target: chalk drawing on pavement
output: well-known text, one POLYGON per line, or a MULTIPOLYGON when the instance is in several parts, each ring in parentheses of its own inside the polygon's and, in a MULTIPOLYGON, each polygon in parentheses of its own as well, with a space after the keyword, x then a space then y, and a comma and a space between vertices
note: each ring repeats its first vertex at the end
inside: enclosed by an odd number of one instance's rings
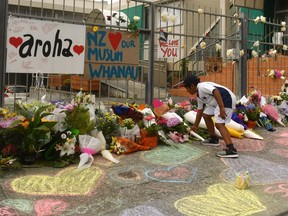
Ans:
POLYGON ((165 215, 161 213, 158 209, 152 206, 139 205, 141 206, 136 206, 136 207, 124 210, 120 215, 121 216, 135 216, 133 215, 142 216, 152 215, 155 216, 165 216, 165 215))
POLYGON ((262 140, 250 139, 240 139, 232 138, 233 143, 236 147, 239 152, 256 152, 264 150, 265 144, 262 140))
MULTIPOLYGON (((8 207, 16 210, 20 212, 22 212, 29 215, 29 214, 31 215, 34 211, 34 205, 33 201, 32 201, 25 199, 5 199, 1 201, 0 204, 2 206, 8 207)), ((0 215, 4 215, 2 214, 0 214, 0 215)))
POLYGON ((251 178, 251 184, 268 184, 280 182, 287 181, 288 177, 288 167, 283 165, 260 158, 246 155, 241 155, 237 160, 229 158, 221 159, 229 168, 220 174, 226 181, 235 181, 235 174, 246 170, 250 172, 251 178))
POLYGON ((279 145, 286 146, 288 146, 287 138, 275 138, 277 139, 273 139, 273 143, 274 142, 279 145))
POLYGON ((249 215, 258 212, 266 210, 266 208, 250 190, 240 190, 229 184, 216 184, 211 186, 207 189, 207 193, 203 195, 198 195, 185 197, 175 202, 174 207, 180 212, 185 215, 193 215, 197 216, 210 215, 213 213, 213 215, 229 216, 234 215, 249 215))
POLYGON ((271 153, 282 157, 288 158, 288 149, 274 149, 270 150, 271 153))
POLYGON ((43 216, 52 215, 54 216, 61 215, 61 213, 67 209, 69 205, 65 202, 61 200, 49 199, 42 199, 34 201, 34 202, 30 200, 26 199, 5 199, 0 202, 1 207, 0 208, 0 215, 32 215, 43 216), (19 214, 15 214, 16 211, 19 214))
POLYGON ((102 175, 102 171, 96 167, 91 167, 83 170, 79 170, 75 167, 71 167, 66 169, 65 169, 54 176, 42 175, 32 175, 15 178, 10 184, 12 188, 15 192, 36 195, 87 195, 92 191, 102 175))
POLYGON ((0 207, 0 215, 11 216, 17 216, 19 215, 17 211, 7 206, 8 207, 4 206, 6 207, 0 207))
POLYGON ((114 170, 109 173, 109 176, 112 180, 117 182, 123 185, 133 185, 142 183, 148 180, 145 177, 145 167, 137 166, 125 166, 125 169, 121 168, 121 167, 114 170))
POLYGON ((288 199, 288 183, 280 183, 282 184, 278 184, 273 186, 266 187, 264 191, 267 193, 272 194, 276 194, 282 197, 287 197, 288 199))
POLYGON ((190 183, 196 178, 197 168, 189 166, 183 165, 179 165, 181 166, 171 166, 164 168, 150 170, 145 173, 146 177, 156 181, 164 182, 183 183, 190 183))
POLYGON ((123 204, 121 200, 116 198, 106 197, 106 198, 99 200, 94 200, 90 203, 72 208, 71 207, 62 212, 61 216, 78 215, 95 215, 99 216, 104 215, 109 215, 109 212, 113 212, 122 207, 122 203, 123 204))
POLYGON ((170 146, 159 146, 154 149, 151 151, 142 152, 141 154, 141 158, 149 163, 160 165, 172 165, 181 164, 186 162, 197 158, 203 155, 207 154, 207 152, 205 152, 189 144, 180 144, 174 147, 170 146))

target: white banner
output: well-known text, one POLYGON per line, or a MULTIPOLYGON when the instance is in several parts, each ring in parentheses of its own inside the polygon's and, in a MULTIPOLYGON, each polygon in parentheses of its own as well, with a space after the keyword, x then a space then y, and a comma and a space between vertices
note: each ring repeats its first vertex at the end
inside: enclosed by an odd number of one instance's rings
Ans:
POLYGON ((163 58, 168 59, 179 58, 180 52, 180 39, 176 39, 174 38, 172 39, 167 39, 166 41, 164 40, 159 39, 158 42, 158 58, 163 58))
POLYGON ((7 73, 46 73, 69 74, 84 74, 85 43, 85 35, 86 29, 84 25, 65 24, 63 23, 35 20, 11 17, 8 21, 7 44, 7 73))

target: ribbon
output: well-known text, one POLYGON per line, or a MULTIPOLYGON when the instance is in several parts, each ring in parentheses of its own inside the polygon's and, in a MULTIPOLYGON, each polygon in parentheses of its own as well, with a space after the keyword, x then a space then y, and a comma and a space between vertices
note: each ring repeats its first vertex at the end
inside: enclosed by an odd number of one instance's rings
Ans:
POLYGON ((81 152, 84 153, 86 153, 90 155, 97 153, 95 152, 97 151, 90 148, 81 148, 81 152))

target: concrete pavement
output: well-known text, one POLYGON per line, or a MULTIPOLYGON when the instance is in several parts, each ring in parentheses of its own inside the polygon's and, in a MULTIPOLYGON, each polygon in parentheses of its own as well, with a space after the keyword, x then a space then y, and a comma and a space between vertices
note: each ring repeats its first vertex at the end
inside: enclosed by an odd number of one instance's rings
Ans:
POLYGON ((239 153, 239 159, 220 159, 215 156, 216 152, 223 149, 219 147, 213 147, 201 146, 198 140, 188 144, 180 144, 175 147, 165 145, 161 145, 149 151, 138 152, 127 155, 115 156, 121 163, 115 164, 105 159, 100 155, 96 155, 92 168, 80 171, 76 169, 76 165, 61 169, 38 166, 30 166, 17 170, 7 172, 0 180, 1 185, 0 196, 0 215, 40 216, 49 215, 96 215, 147 216, 216 215, 250 215, 263 216, 288 215, 288 129, 283 127, 277 127, 275 132, 269 132, 262 128, 254 129, 264 138, 263 140, 243 139, 232 138, 239 153), (235 188, 236 173, 249 171, 251 176, 251 184, 249 190, 240 190, 235 188))

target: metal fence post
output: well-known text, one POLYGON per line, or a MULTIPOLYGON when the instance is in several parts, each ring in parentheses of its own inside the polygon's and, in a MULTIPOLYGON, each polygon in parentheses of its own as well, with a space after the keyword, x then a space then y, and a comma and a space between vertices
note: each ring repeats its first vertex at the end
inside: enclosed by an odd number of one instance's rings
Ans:
POLYGON ((149 61, 148 76, 148 81, 146 85, 148 85, 147 92, 147 94, 145 98, 145 103, 149 104, 147 105, 152 105, 152 103, 154 95, 154 83, 153 79, 154 71, 154 43, 155 25, 155 5, 152 3, 149 8, 149 25, 150 29, 149 40, 149 58, 148 56, 149 61))
POLYGON ((0 106, 1 108, 4 104, 4 88, 5 82, 6 64, 6 40, 7 22, 7 18, 8 4, 8 0, 1 0, 0 3, 0 47, 0 106))
POLYGON ((247 42, 248 26, 248 17, 246 13, 241 13, 241 15, 240 15, 242 19, 240 31, 241 47, 244 51, 244 55, 241 57, 240 58, 240 64, 238 64, 239 66, 237 69, 238 73, 236 73, 236 80, 238 80, 241 82, 236 82, 236 95, 240 96, 241 97, 247 93, 247 56, 248 56, 247 52, 248 52, 247 46, 248 40, 247 42))

